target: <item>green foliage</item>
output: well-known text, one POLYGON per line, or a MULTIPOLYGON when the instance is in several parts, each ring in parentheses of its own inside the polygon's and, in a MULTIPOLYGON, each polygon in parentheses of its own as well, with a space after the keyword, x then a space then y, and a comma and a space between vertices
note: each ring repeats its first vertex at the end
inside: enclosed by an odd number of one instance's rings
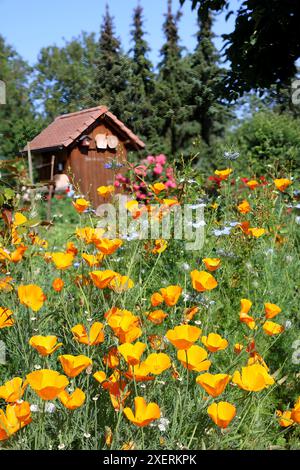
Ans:
POLYGON ((285 114, 280 115, 276 113, 266 111, 262 111, 253 115, 253 117, 245 121, 236 129, 230 133, 227 142, 235 147, 241 153, 241 158, 244 162, 244 168, 248 167, 250 160, 254 167, 255 171, 268 171, 268 165, 274 165, 278 170, 285 173, 299 168, 300 162, 300 143, 299 120, 285 114))
POLYGON ((42 115, 49 121, 61 114, 72 112, 82 109, 86 95, 86 90, 90 85, 93 73, 96 50, 97 46, 94 34, 88 34, 83 32, 80 36, 65 43, 63 47, 51 46, 42 49, 39 55, 37 64, 35 66, 35 78, 32 83, 31 88, 32 98, 34 99, 37 106, 41 107, 42 115))
POLYGON ((4 81, 6 85, 6 105, 0 105, 0 157, 12 157, 33 137, 36 132, 36 124, 34 121, 34 113, 33 106, 29 97, 29 87, 28 83, 31 69, 13 48, 5 42, 4 38, 0 34, 0 79, 4 81))

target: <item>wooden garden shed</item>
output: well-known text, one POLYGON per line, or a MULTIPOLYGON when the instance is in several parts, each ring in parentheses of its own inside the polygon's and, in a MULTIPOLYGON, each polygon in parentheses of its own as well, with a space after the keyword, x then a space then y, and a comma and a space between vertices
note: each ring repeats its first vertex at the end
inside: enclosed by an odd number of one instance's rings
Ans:
MULTIPOLYGON (((139 151, 145 148, 145 144, 113 114, 104 105, 77 112, 59 116, 45 129, 30 142, 29 147, 32 154, 33 165, 38 172, 39 181, 49 181, 51 177, 51 160, 54 159, 54 175, 61 174, 68 174, 74 186, 80 188, 81 193, 88 198, 96 206, 102 202, 96 191, 99 186, 113 184, 115 173, 123 172, 115 168, 117 163, 124 164, 127 160, 128 151, 139 151)), ((28 151, 27 146, 23 152, 28 151)))

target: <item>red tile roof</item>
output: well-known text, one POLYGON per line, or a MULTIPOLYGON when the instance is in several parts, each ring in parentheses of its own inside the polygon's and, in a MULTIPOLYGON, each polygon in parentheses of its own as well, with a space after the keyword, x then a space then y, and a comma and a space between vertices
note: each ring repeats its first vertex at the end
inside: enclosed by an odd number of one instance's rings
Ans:
MULTIPOLYGON (((91 125, 100 117, 105 115, 108 119, 112 120, 117 127, 137 146, 141 148, 145 147, 144 143, 113 114, 109 112, 107 107, 103 106, 99 106, 90 109, 86 109, 78 112, 62 115, 58 117, 45 129, 30 142, 30 149, 34 151, 53 148, 67 147, 72 143, 91 125)), ((27 147, 23 150, 27 152, 27 147)))

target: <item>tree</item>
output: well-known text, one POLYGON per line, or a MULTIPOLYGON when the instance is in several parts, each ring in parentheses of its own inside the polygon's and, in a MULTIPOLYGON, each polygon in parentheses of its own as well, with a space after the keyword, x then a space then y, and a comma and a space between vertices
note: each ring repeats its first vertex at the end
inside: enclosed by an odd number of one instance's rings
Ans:
POLYGON ((18 151, 22 149, 26 142, 32 138, 36 132, 36 124, 34 116, 33 106, 29 97, 29 88, 28 83, 31 70, 28 65, 10 45, 6 44, 5 40, 0 34, 0 79, 4 81, 6 85, 6 104, 0 105, 0 158, 15 156, 18 151))
POLYGON ((44 48, 40 51, 38 62, 35 67, 35 77, 31 86, 32 96, 40 110, 43 117, 48 121, 53 120, 56 116, 67 113, 78 111, 84 107, 87 89, 90 85, 92 79, 94 66, 94 59, 97 47, 94 34, 88 34, 83 32, 79 37, 73 39, 62 47, 52 46, 44 48))
POLYGON ((108 5, 106 5, 106 11, 104 17, 97 49, 93 79, 91 84, 87 101, 91 105, 106 105, 122 119, 125 110, 124 93, 126 89, 130 67, 130 60, 123 54, 120 41, 115 35, 114 20, 110 14, 108 5))
POLYGON ((197 45, 195 52, 191 55, 191 72, 189 80, 190 84, 190 97, 189 101, 192 107, 192 117, 200 126, 201 139, 208 145, 210 145, 212 136, 222 135, 226 121, 229 117, 229 111, 223 99, 224 93, 223 84, 226 77, 226 70, 219 67, 219 56, 213 43, 212 22, 212 15, 208 9, 205 15, 198 15, 198 22, 197 45))
POLYGON ((154 110, 152 103, 152 97, 155 91, 155 77, 152 64, 148 57, 150 49, 145 37, 143 17, 143 9, 139 4, 135 9, 133 15, 133 23, 131 33, 133 47, 129 52, 132 58, 129 76, 124 98, 126 105, 124 112, 124 117, 125 121, 133 130, 148 142, 157 139, 157 135, 153 120, 155 119, 154 110))
POLYGON ((168 9, 163 26, 166 41, 161 50, 162 59, 158 67, 159 72, 155 97, 155 104, 157 119, 157 124, 160 135, 164 137, 168 150, 174 154, 180 149, 184 139, 183 135, 184 131, 182 124, 188 120, 188 109, 185 103, 186 93, 186 78, 188 73, 187 66, 187 61, 182 60, 182 48, 179 43, 178 23, 181 16, 180 10, 175 16, 172 11, 172 0, 168 0, 168 9))
MULTIPOLYGON (((299 34, 300 14, 300 4, 298 0, 244 0, 238 11, 234 31, 230 34, 223 36, 226 42, 225 56, 231 63, 231 71, 228 82, 228 92, 232 94, 232 91, 241 94, 252 89, 264 89, 276 84, 281 86, 290 82, 296 74, 296 62, 300 55, 300 38, 299 34)), ((209 9, 219 11, 230 8, 230 0, 191 0, 193 8, 198 8, 201 16, 209 9)), ((182 4, 187 0, 180 0, 182 4)))

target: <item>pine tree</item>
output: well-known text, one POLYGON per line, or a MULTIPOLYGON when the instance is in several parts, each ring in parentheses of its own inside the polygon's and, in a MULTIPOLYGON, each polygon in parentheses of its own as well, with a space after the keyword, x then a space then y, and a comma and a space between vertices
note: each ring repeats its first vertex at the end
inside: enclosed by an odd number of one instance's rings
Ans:
POLYGON ((114 20, 110 14, 108 5, 106 5, 106 11, 104 17, 96 55, 94 77, 90 90, 88 100, 89 104, 96 106, 102 104, 107 106, 122 119, 125 110, 125 106, 123 94, 126 88, 130 67, 130 63, 127 57, 123 54, 120 41, 115 35, 114 20))
POLYGON ((197 46, 195 51, 191 58, 191 74, 189 82, 190 90, 190 98, 189 102, 192 108, 192 119, 196 121, 200 126, 201 139, 209 146, 213 136, 222 134, 225 123, 229 116, 226 104, 222 98, 224 94, 223 85, 226 74, 226 70, 219 67, 219 56, 213 42, 212 21, 212 15, 208 9, 205 14, 198 15, 198 21, 197 46))
POLYGON ((168 0, 168 8, 163 27, 166 41, 161 50, 162 59, 158 66, 159 72, 155 97, 155 106, 156 110, 158 131, 165 141, 165 151, 174 154, 180 150, 185 142, 185 134, 183 124, 188 118, 188 109, 185 104, 186 98, 186 88, 185 84, 187 71, 187 63, 182 58, 183 49, 180 45, 180 41, 178 29, 178 23, 181 16, 180 11, 173 15, 172 8, 172 0, 168 0))
POLYGON ((133 46, 129 53, 132 57, 130 73, 124 98, 127 104, 125 114, 125 122, 132 128, 134 132, 147 141, 147 144, 151 146, 150 142, 158 138, 153 123, 154 115, 154 111, 151 100, 155 89, 155 76, 153 72, 153 66, 151 62, 148 58, 148 54, 150 50, 149 46, 145 38, 143 15, 143 8, 138 4, 133 13, 133 21, 131 33, 133 46))

